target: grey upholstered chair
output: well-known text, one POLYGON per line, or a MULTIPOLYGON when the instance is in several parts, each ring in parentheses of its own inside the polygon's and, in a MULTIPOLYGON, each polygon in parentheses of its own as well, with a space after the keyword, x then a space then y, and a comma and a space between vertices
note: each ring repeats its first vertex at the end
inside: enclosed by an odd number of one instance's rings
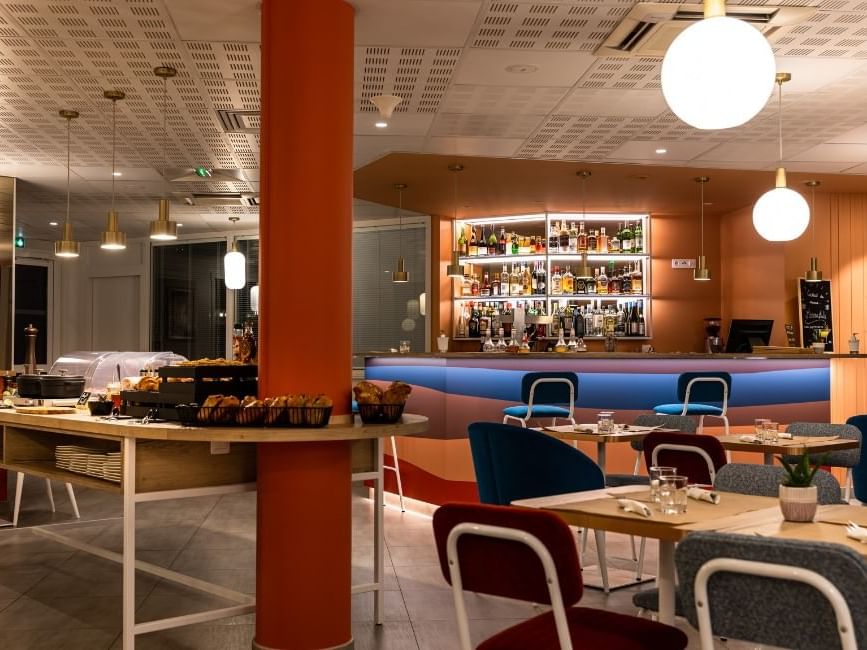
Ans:
MULTIPOLYGON (((809 423, 796 422, 788 426, 787 431, 794 436, 825 436, 834 435, 844 438, 853 439, 861 442, 862 438, 861 431, 855 426, 847 424, 809 423)), ((861 452, 860 447, 852 450, 837 451, 826 454, 816 454, 816 459, 822 458, 822 463, 827 466, 846 468, 846 475, 844 486, 844 499, 848 502, 851 496, 852 476, 852 468, 859 464, 861 452)), ((798 456, 786 456, 786 461, 793 462, 798 461, 798 456)))
MULTIPOLYGON (((641 414, 635 418, 633 425, 651 427, 657 426, 662 428, 671 429, 686 433, 695 433, 697 429, 696 421, 690 417, 679 415, 645 414, 641 414)), ((631 447, 637 452, 633 474, 638 475, 640 466, 643 455, 643 440, 629 442, 631 447)))
POLYGON ((838 544, 731 534, 698 532, 688 536, 676 549, 675 559, 679 581, 679 595, 686 618, 700 631, 702 650, 713 649, 713 636, 802 650, 867 649, 867 563, 854 550, 838 544), (706 584, 707 594, 696 587, 706 584))
MULTIPOLYGON (((716 475, 714 485, 715 489, 721 492, 731 492, 750 495, 776 497, 779 493, 779 486, 786 475, 785 470, 780 466, 753 464, 736 464, 730 463, 720 468, 716 475)), ((842 503, 840 486, 836 478, 828 472, 820 469, 814 477, 814 483, 818 489, 818 502, 823 505, 836 504, 842 503)))

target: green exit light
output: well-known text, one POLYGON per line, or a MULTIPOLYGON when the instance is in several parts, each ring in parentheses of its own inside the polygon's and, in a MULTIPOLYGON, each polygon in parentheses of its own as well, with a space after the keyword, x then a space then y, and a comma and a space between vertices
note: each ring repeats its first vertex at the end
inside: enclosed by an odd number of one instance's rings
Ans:
POLYGON ((25 240, 23 236, 22 235, 18 235, 15 239, 15 246, 18 248, 24 248, 25 244, 25 240))
POLYGON ((195 170, 196 175, 203 178, 207 178, 211 177, 211 170, 208 168, 202 166, 198 166, 195 170))

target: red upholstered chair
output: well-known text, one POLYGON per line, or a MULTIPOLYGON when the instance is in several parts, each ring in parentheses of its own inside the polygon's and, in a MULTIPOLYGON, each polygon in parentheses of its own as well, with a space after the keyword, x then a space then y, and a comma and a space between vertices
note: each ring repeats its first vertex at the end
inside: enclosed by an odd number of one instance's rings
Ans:
POLYGON ((644 439, 644 453, 647 466, 675 466, 679 475, 687 476, 690 484, 713 485, 716 471, 727 462, 726 454, 721 442, 715 436, 696 434, 653 432, 644 439))
POLYGON ((681 650, 687 646, 687 636, 676 628, 644 619, 597 609, 575 607, 583 592, 579 560, 572 533, 564 521, 552 513, 513 507, 476 504, 445 504, 434 513, 433 524, 442 573, 453 589, 460 640, 462 650, 471 650, 468 620, 463 595, 463 590, 550 605, 551 610, 500 632, 479 645, 479 650, 534 650, 583 648, 598 650, 681 650))

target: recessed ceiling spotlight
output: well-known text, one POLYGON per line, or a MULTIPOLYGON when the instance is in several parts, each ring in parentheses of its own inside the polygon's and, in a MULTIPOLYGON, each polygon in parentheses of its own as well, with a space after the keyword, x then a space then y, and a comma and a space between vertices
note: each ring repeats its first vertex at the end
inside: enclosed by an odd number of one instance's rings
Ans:
POLYGON ((666 148, 656 148, 655 151, 655 153, 660 155, 668 153, 666 148))
POLYGON ((182 223, 177 223, 177 227, 183 227, 184 224, 182 223))
POLYGON ((113 176, 117 177, 122 176, 122 172, 116 171, 114 173, 113 171, 113 176))
POLYGON ((505 71, 516 74, 527 74, 536 72, 539 69, 538 66, 531 64, 514 64, 506 67, 505 71))
POLYGON ((49 224, 49 225, 55 227, 59 225, 58 222, 54 221, 50 221, 49 224))
POLYGON ((388 124, 387 122, 383 121, 379 121, 375 122, 375 127, 381 129, 387 128, 388 124))

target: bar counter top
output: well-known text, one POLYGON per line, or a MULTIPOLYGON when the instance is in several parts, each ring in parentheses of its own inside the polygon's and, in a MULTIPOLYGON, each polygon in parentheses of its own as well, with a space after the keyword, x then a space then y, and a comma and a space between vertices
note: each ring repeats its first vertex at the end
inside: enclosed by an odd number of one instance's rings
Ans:
POLYGON ((632 352, 585 352, 575 353, 533 352, 516 354, 480 352, 454 352, 442 353, 412 352, 408 353, 388 352, 369 352, 361 355, 365 358, 433 358, 456 359, 585 359, 602 360, 606 359, 619 360, 629 359, 644 360, 677 359, 719 359, 732 360, 779 359, 812 360, 835 359, 859 359, 867 358, 867 354, 822 353, 768 354, 757 353, 745 354, 678 352, 652 352, 648 353, 632 352))

